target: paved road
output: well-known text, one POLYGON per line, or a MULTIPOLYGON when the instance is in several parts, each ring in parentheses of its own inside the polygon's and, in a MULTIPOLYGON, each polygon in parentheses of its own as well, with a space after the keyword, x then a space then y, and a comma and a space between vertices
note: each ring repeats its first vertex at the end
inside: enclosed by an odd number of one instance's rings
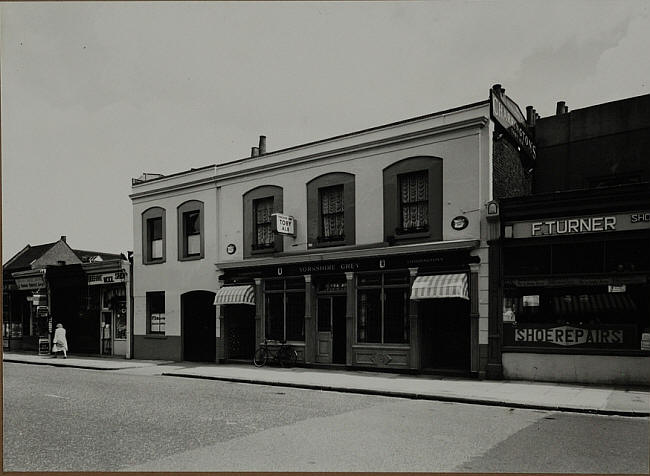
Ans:
POLYGON ((128 371, 98 371, 4 363, 4 470, 9 471, 164 471, 428 471, 648 473, 649 419, 595 416, 391 398, 165 377, 136 369, 128 371))

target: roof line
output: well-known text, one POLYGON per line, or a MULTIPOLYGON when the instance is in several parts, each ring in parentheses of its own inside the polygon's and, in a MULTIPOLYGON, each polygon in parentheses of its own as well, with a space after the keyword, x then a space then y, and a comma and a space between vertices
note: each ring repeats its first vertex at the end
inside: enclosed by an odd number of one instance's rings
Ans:
POLYGON ((479 106, 489 104, 490 100, 486 99, 480 101, 419 116, 412 117, 394 122, 333 136, 327 138, 300 144, 269 152, 259 156, 253 157, 246 157, 216 164, 207 165, 199 168, 195 168, 155 178, 135 185, 152 183, 159 180, 209 168, 231 165, 249 160, 294 150, 326 142, 356 135, 415 121, 429 118, 479 106))

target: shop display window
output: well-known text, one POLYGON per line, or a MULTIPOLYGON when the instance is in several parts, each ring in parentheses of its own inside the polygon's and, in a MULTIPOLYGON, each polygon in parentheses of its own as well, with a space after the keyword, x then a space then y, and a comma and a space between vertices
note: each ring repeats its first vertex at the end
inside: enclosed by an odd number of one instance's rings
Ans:
POLYGON ((146 292, 147 320, 148 334, 165 334, 165 292, 146 292))
POLYGON ((407 273, 389 273, 381 274, 359 274, 358 281, 357 303, 358 307, 357 318, 357 342, 362 343, 409 343, 408 317, 409 299, 408 301, 409 282, 407 273))
POLYGON ((266 338, 270 340, 283 341, 304 341, 305 297, 305 286, 303 278, 292 279, 270 279, 265 282, 265 329, 266 338))

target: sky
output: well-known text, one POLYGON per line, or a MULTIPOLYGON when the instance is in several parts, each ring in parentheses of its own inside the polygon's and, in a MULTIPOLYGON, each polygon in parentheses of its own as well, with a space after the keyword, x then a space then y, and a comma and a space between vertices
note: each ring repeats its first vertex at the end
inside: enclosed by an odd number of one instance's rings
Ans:
POLYGON ((261 135, 266 135, 268 152, 487 99, 490 87, 499 82, 522 109, 532 104, 542 117, 554 114, 556 101, 565 100, 570 110, 619 99, 650 93, 650 2, 626 0, 465 1, 388 2, 52 2, 0 3, 0 80, 2 155, 2 263, 26 246, 56 241, 64 234, 72 248, 122 253, 133 249, 131 180, 144 172, 167 174, 247 157, 261 135))

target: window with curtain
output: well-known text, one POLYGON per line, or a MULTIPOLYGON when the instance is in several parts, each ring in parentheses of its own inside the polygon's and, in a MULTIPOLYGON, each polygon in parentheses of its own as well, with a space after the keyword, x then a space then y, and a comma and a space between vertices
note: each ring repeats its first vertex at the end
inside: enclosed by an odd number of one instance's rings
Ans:
POLYGON ((343 185, 339 185, 319 189, 321 217, 321 227, 319 241, 335 241, 345 239, 344 230, 344 189, 343 185))
POLYGON ((271 224, 271 216, 273 213, 274 200, 272 196, 260 199, 254 200, 253 204, 254 224, 254 240, 253 249, 260 249, 269 248, 273 247, 274 241, 274 236, 271 224))
POLYGON ((400 227, 402 232, 419 232, 428 230, 428 218, 429 214, 428 203, 428 174, 426 170, 402 175, 399 176, 400 203, 400 227))

